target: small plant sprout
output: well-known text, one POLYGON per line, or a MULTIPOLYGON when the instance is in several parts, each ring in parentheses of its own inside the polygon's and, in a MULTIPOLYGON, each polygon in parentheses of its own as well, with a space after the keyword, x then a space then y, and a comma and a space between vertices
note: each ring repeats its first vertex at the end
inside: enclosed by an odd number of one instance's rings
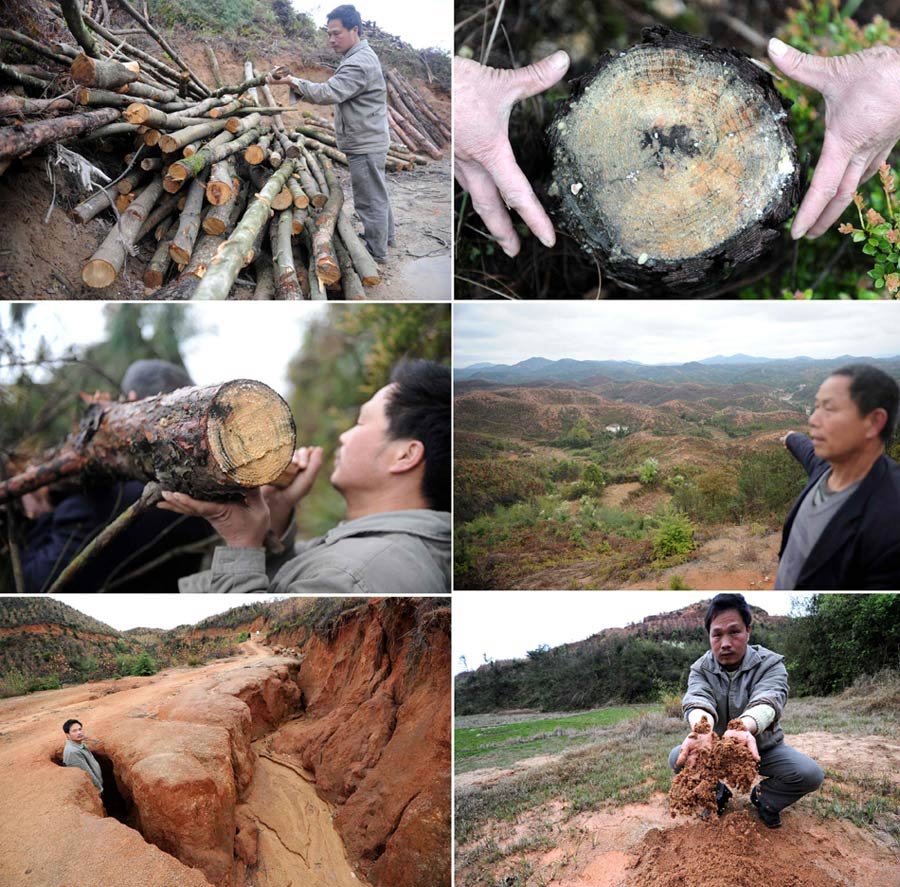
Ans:
POLYGON ((854 192, 853 200, 858 212, 860 228, 848 223, 841 224, 838 229, 841 234, 850 235, 854 243, 863 243, 862 252, 873 258, 874 265, 867 275, 873 279, 875 289, 886 289, 895 299, 900 291, 900 233, 894 197, 896 189, 895 177, 891 168, 885 163, 879 168, 879 177, 885 197, 887 218, 873 208, 866 208, 863 196, 854 192))

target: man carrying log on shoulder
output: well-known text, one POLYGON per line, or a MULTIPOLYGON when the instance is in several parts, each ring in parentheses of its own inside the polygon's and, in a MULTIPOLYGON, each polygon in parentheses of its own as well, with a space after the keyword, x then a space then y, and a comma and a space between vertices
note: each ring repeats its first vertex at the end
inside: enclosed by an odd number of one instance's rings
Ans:
POLYGON ((328 44, 343 57, 333 76, 323 84, 293 77, 279 78, 269 75, 267 82, 274 85, 286 83, 304 100, 320 105, 335 104, 334 123, 338 148, 347 155, 355 209, 364 226, 363 238, 369 251, 378 262, 387 262, 388 246, 394 244, 394 222, 387 187, 385 164, 390 143, 385 80, 378 58, 362 35, 362 17, 353 5, 340 5, 327 15, 328 44))
POLYGON ((392 594, 417 595, 449 592, 451 523, 450 516, 450 444, 451 382, 449 369, 431 361, 418 360, 398 363, 391 375, 391 381, 360 408, 358 422, 342 434, 330 480, 347 502, 347 520, 319 538, 290 545, 294 535, 293 510, 310 490, 323 461, 321 447, 300 448, 293 456, 297 474, 285 489, 269 486, 251 490, 240 503, 203 502, 179 493, 165 492, 160 508, 205 518, 223 538, 227 546, 215 550, 211 570, 181 579, 179 587, 182 592, 239 592, 392 594), (263 545, 269 532, 289 546, 285 555, 267 560, 263 545))

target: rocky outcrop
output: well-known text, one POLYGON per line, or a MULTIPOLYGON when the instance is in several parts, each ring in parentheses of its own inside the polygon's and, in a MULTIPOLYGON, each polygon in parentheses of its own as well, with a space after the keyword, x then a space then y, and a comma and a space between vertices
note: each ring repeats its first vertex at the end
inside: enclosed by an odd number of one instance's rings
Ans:
MULTIPOLYGON (((103 751, 112 761, 120 793, 133 808, 135 825, 148 841, 190 866, 202 871, 211 884, 230 887, 234 863, 237 802, 251 783, 255 759, 250 743, 252 739, 269 731, 298 710, 300 693, 296 680, 299 663, 274 659, 186 687, 159 708, 155 718, 124 719, 107 731, 103 751)), ((237 852, 246 853, 244 840, 237 852)))
POLYGON ((339 806, 334 821, 352 861, 373 884, 388 887, 410 887, 450 885, 450 616, 446 601, 431 599, 376 599, 340 615, 326 636, 301 634, 278 641, 298 645, 306 656, 298 679, 307 705, 303 718, 281 728, 270 744, 274 752, 296 758, 302 766, 313 773, 318 794, 339 806))

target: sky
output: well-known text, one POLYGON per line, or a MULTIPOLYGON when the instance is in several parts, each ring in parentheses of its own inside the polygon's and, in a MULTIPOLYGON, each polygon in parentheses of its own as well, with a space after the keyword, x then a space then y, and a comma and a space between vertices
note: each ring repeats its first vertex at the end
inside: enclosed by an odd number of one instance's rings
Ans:
MULTIPOLYGON (((324 303, 228 301, 219 303, 197 303, 184 306, 192 312, 205 332, 189 340, 183 350, 188 371, 197 384, 211 384, 232 379, 249 378, 264 382, 285 397, 289 394, 287 364, 299 351, 305 326, 327 308, 324 303)), ((68 344, 88 345, 103 340, 105 325, 102 303, 89 302, 53 303, 35 303, 27 315, 26 345, 33 351, 42 335, 54 354, 60 354, 68 344)), ((8 306, 0 305, 0 330, 8 329, 8 306)), ((11 380, 0 366, 0 384, 11 380)))
POLYGON ((688 362, 718 355, 744 354, 771 358, 803 356, 823 358, 845 355, 880 357, 900 354, 900 317, 893 302, 712 302, 676 300, 672 301, 572 302, 525 302, 518 304, 456 303, 454 314, 454 366, 461 368, 480 362, 511 364, 530 358, 597 360, 631 360, 646 363, 688 362))
POLYGON ((225 612, 244 604, 278 600, 279 595, 255 594, 250 598, 242 598, 224 594, 196 594, 159 596, 150 594, 111 594, 102 595, 90 594, 73 594, 51 595, 57 600, 120 631, 138 627, 168 629, 184 624, 193 624, 209 616, 225 612))
MULTIPOLYGON (((711 599, 715 592, 598 592, 481 591, 455 593, 453 603, 453 674, 465 671, 461 656, 472 670, 484 663, 484 656, 496 660, 525 657, 528 651, 545 644, 551 647, 585 639, 605 628, 622 627, 640 621, 647 616, 674 611, 698 601, 711 599)), ((799 602, 802 596, 779 592, 744 593, 749 604, 762 608, 772 615, 789 615, 792 609, 792 599, 799 602)))
MULTIPOLYGON (((417 49, 435 47, 450 51, 453 44, 453 0, 418 0, 414 4, 403 0, 355 0, 354 4, 359 12, 363 21, 374 21, 379 28, 404 40, 417 49)), ((306 0, 292 0, 295 10, 311 15, 315 22, 324 26, 327 14, 340 4, 340 0, 329 0, 325 2, 310 2, 306 0)))

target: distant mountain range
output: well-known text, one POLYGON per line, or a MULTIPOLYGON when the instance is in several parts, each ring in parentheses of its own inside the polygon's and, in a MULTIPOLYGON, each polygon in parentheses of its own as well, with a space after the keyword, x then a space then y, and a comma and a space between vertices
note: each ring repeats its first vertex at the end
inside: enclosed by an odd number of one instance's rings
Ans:
POLYGON ((776 383, 788 379, 810 382, 845 364, 856 362, 871 363, 896 376, 900 376, 900 356, 877 358, 844 355, 829 359, 819 359, 802 356, 787 358, 768 358, 737 354, 728 356, 718 355, 701 360, 678 364, 645 364, 633 361, 615 361, 566 359, 552 360, 541 357, 532 357, 512 365, 481 362, 454 370, 457 383, 488 383, 494 385, 517 385, 564 384, 580 387, 596 384, 600 380, 624 381, 639 380, 662 382, 705 382, 725 384, 747 381, 776 383))

